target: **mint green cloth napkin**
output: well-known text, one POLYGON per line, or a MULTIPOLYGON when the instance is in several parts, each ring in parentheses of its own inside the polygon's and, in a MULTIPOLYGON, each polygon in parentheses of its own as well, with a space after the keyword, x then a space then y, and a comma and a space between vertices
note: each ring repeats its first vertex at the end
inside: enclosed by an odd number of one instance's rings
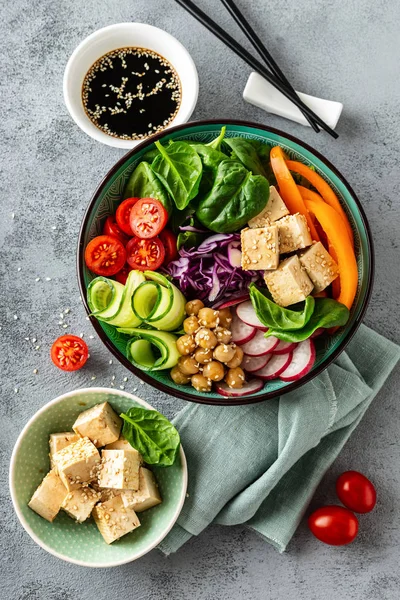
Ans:
POLYGON ((283 552, 295 531, 322 477, 337 456, 394 367, 400 357, 400 348, 382 336, 362 325, 348 347, 331 366, 319 376, 299 389, 273 400, 253 405, 229 407, 197 405, 190 404, 177 415, 173 422, 180 432, 188 463, 189 478, 188 495, 177 523, 159 547, 165 554, 175 552, 194 535, 198 535, 211 523, 227 525, 245 524, 263 536, 265 540, 283 552))

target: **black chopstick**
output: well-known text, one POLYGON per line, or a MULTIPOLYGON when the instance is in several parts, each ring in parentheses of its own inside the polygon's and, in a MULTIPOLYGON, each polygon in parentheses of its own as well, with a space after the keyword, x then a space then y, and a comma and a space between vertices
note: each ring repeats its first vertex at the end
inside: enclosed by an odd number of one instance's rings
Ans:
MULTIPOLYGON (((297 95, 297 93, 284 74, 268 50, 250 24, 240 10, 232 0, 221 0, 222 3, 228 11, 247 38, 272 72, 277 77, 287 86, 290 91, 297 95)), ((319 133, 319 128, 312 118, 302 110, 303 114, 315 132, 319 133)))
POLYGON ((338 138, 338 134, 333 130, 300 99, 297 95, 293 95, 293 93, 263 65, 256 59, 242 46, 228 34, 217 24, 195 5, 189 0, 174 0, 180 5, 202 24, 234 52, 282 93, 286 97, 290 100, 301 110, 313 119, 323 129, 334 138, 338 138))

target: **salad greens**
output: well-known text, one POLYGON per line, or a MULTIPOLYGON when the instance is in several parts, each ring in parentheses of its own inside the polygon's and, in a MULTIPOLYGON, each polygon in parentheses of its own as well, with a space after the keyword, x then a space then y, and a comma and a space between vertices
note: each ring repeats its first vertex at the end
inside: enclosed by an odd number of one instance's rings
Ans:
POLYGON ((219 164, 213 187, 203 200, 201 200, 195 215, 202 224, 213 231, 225 233, 235 232, 247 224, 249 220, 261 212, 265 207, 269 197, 269 183, 263 176, 251 174, 240 162, 227 159, 219 164))
POLYGON ((219 135, 212 141, 205 145, 208 147, 215 148, 213 149, 220 150, 221 148, 222 142, 224 139, 226 131, 226 126, 223 126, 219 135))
POLYGON ((292 342, 300 342, 308 339, 318 328, 328 328, 345 325, 349 319, 350 313, 349 309, 344 305, 333 299, 327 298, 316 298, 314 311, 307 323, 302 328, 295 330, 286 330, 282 328, 271 328, 265 333, 265 337, 275 336, 283 341, 292 342))
POLYGON ((249 287, 250 298, 258 318, 266 327, 288 331, 301 329, 308 323, 314 311, 315 304, 315 300, 312 296, 308 296, 304 302, 301 310, 292 310, 280 306, 268 298, 253 282, 249 287))
POLYGON ((124 193, 124 199, 133 197, 142 198, 154 198, 159 200, 170 215, 172 211, 172 204, 170 199, 168 193, 159 179, 151 168, 149 163, 143 161, 135 169, 127 182, 124 193))
POLYGON ((127 412, 120 415, 124 422, 122 432, 123 437, 141 454, 145 463, 165 467, 173 465, 180 445, 180 439, 178 431, 175 428, 163 415, 156 411, 138 407, 131 407, 127 412))
POLYGON ((266 177, 267 175, 256 149, 250 141, 243 138, 228 138, 223 141, 229 146, 232 151, 232 158, 239 161, 254 175, 261 175, 266 177))
POLYGON ((175 203, 176 207, 180 210, 184 209, 197 194, 202 174, 202 163, 199 156, 189 143, 180 141, 171 143, 167 147, 163 147, 158 140, 155 144, 160 153, 154 160, 151 167, 168 191, 175 203))

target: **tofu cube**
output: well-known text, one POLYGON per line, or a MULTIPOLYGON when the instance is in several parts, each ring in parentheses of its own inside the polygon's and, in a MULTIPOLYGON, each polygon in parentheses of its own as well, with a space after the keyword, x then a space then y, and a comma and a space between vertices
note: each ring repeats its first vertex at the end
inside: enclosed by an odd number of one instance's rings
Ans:
POLYGON ((28 505, 32 510, 45 519, 50 522, 54 520, 58 513, 64 500, 68 493, 68 491, 58 475, 55 469, 52 469, 44 478, 39 486, 34 493, 28 505))
POLYGON ((304 248, 312 244, 312 240, 307 223, 306 217, 298 213, 296 214, 287 216, 276 222, 279 234, 279 250, 281 254, 292 252, 296 250, 304 248))
POLYGON ((122 425, 122 420, 111 407, 109 403, 105 402, 97 405, 81 413, 76 420, 73 426, 73 431, 83 437, 88 437, 96 447, 101 447, 118 440, 119 438, 122 425))
POLYGON ((247 228, 242 230, 241 235, 241 249, 242 253, 241 264, 243 270, 268 270, 277 269, 279 262, 279 252, 278 229, 276 225, 269 225, 271 226, 254 229, 247 228))
POLYGON ((139 487, 139 477, 140 455, 135 449, 129 450, 102 450, 101 466, 98 477, 98 483, 101 488, 128 489, 136 491, 139 487))
POLYGON ((99 500, 101 495, 93 489, 87 486, 82 486, 67 493, 67 495, 62 503, 61 508, 72 518, 81 523, 90 517, 91 514, 94 507, 99 500))
POLYGON ((55 467, 54 466, 52 458, 55 453, 61 450, 71 444, 79 440, 81 437, 73 432, 62 432, 56 433, 50 435, 49 439, 49 443, 50 453, 49 452, 51 468, 55 467))
POLYGON ((110 544, 127 534, 131 532, 135 529, 140 526, 140 522, 134 510, 124 506, 121 496, 117 496, 107 501, 95 506, 92 513, 97 526, 106 543, 110 544))
POLYGON ((137 512, 141 512, 160 504, 162 501, 154 474, 148 469, 140 466, 139 475, 139 490, 135 492, 130 490, 122 492, 122 499, 125 506, 133 509, 137 512))
MULTIPOLYGON (((133 448, 129 442, 125 439, 121 437, 120 439, 112 443, 106 445, 104 449, 107 450, 123 450, 137 452, 137 450, 133 448)), ((140 457, 141 463, 144 462, 140 454, 140 457)))
POLYGON ((300 255, 300 262, 314 286, 314 292, 318 293, 326 288, 334 280, 338 277, 339 272, 337 263, 334 260, 324 247, 321 242, 316 242, 309 248, 305 252, 300 255))
POLYGON ((101 502, 105 502, 123 493, 123 490, 120 490, 108 488, 100 488, 100 487, 97 482, 92 482, 89 486, 99 494, 99 501, 101 502))
POLYGON ((310 294, 313 289, 313 285, 307 274, 303 268, 297 255, 295 255, 281 262, 277 270, 264 274, 265 281, 274 301, 279 305, 285 307, 304 300, 310 294))
POLYGON ((100 456, 98 450, 86 436, 71 444, 53 455, 53 461, 57 470, 58 474, 65 486, 69 491, 78 487, 83 484, 87 484, 96 479, 100 463, 100 456))
POLYGON ((270 186, 270 195, 266 206, 262 212, 248 222, 249 228, 258 228, 267 226, 285 216, 290 214, 283 200, 274 186, 270 186))

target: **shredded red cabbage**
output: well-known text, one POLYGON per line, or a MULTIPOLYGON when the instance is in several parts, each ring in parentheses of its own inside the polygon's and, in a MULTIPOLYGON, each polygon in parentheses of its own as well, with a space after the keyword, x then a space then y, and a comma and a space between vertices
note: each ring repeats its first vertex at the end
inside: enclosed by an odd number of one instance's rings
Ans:
POLYGON ((180 258, 169 263, 166 270, 176 281, 183 294, 189 299, 198 298, 208 304, 214 303, 221 300, 228 300, 247 291, 250 283, 258 280, 262 275, 260 271, 244 271, 238 264, 238 253, 240 253, 240 234, 217 234, 209 237, 196 248, 186 249, 182 247, 179 252, 180 258))

